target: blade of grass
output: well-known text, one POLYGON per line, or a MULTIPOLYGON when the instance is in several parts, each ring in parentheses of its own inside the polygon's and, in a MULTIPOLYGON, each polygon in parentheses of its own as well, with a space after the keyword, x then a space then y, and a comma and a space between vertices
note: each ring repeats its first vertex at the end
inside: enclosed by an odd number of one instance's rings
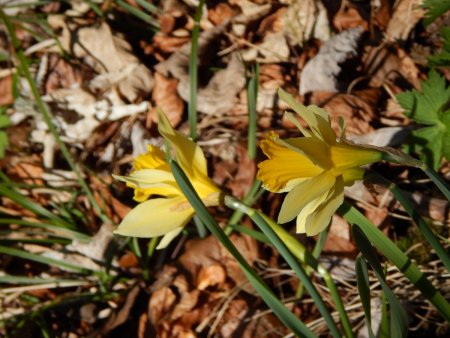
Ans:
POLYGON ((41 217, 51 220, 52 222, 65 228, 71 229, 75 226, 67 222, 63 219, 59 217, 55 214, 44 208, 38 204, 27 198, 22 195, 15 190, 6 188, 4 185, 0 184, 0 195, 8 198, 24 208, 32 212, 41 217))
POLYGON ((162 11, 157 7, 150 2, 149 2, 146 0, 135 0, 137 4, 144 8, 149 12, 156 15, 162 14, 162 11))
MULTIPOLYGON (((0 283, 4 284, 21 285, 27 285, 52 284, 74 283, 80 284, 80 282, 85 284, 88 283, 84 280, 82 281, 78 280, 53 278, 29 277, 17 275, 0 275, 0 283)), ((4 292, 8 290, 2 289, 1 292, 4 292)))
POLYGON ((153 28, 157 29, 158 30, 160 29, 160 25, 157 20, 150 15, 131 5, 122 0, 116 0, 117 5, 118 5, 136 17, 153 26, 153 28))
POLYGON ((357 286, 365 316, 365 321, 367 326, 368 334, 369 338, 375 338, 375 336, 372 327, 371 308, 370 299, 371 301, 370 292, 370 285, 368 273, 367 265, 365 261, 362 256, 358 256, 355 263, 355 270, 356 276, 357 286))
POLYGON ((433 232, 429 226, 419 214, 417 211, 418 207, 411 202, 397 185, 384 178, 384 177, 376 173, 372 173, 368 175, 368 180, 376 183, 380 183, 387 187, 393 194, 394 196, 400 203, 408 214, 414 221, 425 238, 435 251, 438 256, 446 268, 449 273, 450 271, 450 256, 448 252, 440 242, 433 232))
POLYGON ((247 235, 261 242, 266 244, 270 244, 269 240, 264 234, 259 231, 254 230, 242 225, 236 224, 231 224, 230 227, 234 230, 247 235))
POLYGON ((397 298, 386 283, 386 279, 380 262, 374 249, 358 225, 354 224, 352 227, 352 232, 353 238, 360 252, 372 267, 378 280, 389 303, 391 316, 390 321, 390 337, 406 338, 408 331, 408 318, 406 312, 397 298))
POLYGON ((35 82, 29 70, 28 61, 17 37, 14 29, 8 17, 0 7, 0 17, 4 22, 11 40, 12 46, 16 54, 19 61, 18 67, 20 71, 25 77, 29 85, 37 106, 42 114, 44 119, 60 150, 71 169, 76 175, 79 184, 87 196, 92 206, 97 212, 102 220, 105 222, 111 222, 97 203, 89 187, 75 163, 68 149, 59 136, 55 126, 52 121, 52 115, 43 101, 35 82))
POLYGON ((200 22, 202 15, 203 7, 205 3, 205 0, 200 0, 195 12, 194 19, 194 26, 192 30, 191 45, 191 50, 189 58, 189 85, 190 99, 188 103, 188 107, 189 135, 192 140, 197 140, 197 98, 198 76, 198 42, 200 31, 200 22))
POLYGON ((257 105, 258 85, 259 77, 259 65, 257 62, 252 68, 251 73, 247 82, 247 103, 249 119, 248 126, 248 155, 251 160, 254 160, 256 156, 256 141, 257 119, 257 113, 256 109, 257 105))
POLYGON ((450 188, 445 180, 437 173, 430 167, 423 165, 421 168, 424 172, 434 183, 444 195, 447 199, 449 202, 450 200, 450 188))
POLYGON ((272 310, 279 319, 299 337, 316 337, 293 313, 288 310, 256 272, 251 267, 209 213, 201 200, 198 196, 187 177, 179 166, 175 161, 171 161, 170 165, 177 183, 196 212, 208 229, 235 258, 241 267, 244 273, 252 285, 257 291, 261 297, 272 310))
POLYGON ((58 267, 62 267, 79 273, 88 274, 103 274, 102 272, 96 271, 89 268, 83 267, 55 259, 36 254, 30 253, 19 249, 2 246, 0 246, 0 253, 33 261, 52 266, 58 267))
POLYGON ((346 219, 351 224, 357 224, 364 234, 375 247, 390 261, 418 288, 425 298, 426 298, 432 303, 445 319, 450 324, 450 305, 439 291, 430 283, 426 277, 405 253, 404 253, 372 223, 352 205, 345 201, 343 205, 338 209, 338 213, 346 219))
POLYGON ((273 229, 266 221, 257 210, 254 209, 247 206, 235 198, 228 196, 226 196, 224 200, 227 206, 235 210, 237 209, 242 211, 251 218, 254 223, 258 226, 285 260, 295 273, 302 283, 312 298, 319 311, 327 323, 327 326, 333 336, 337 338, 342 336, 337 327, 321 296, 315 287, 307 273, 301 264, 300 265, 286 245, 273 229))

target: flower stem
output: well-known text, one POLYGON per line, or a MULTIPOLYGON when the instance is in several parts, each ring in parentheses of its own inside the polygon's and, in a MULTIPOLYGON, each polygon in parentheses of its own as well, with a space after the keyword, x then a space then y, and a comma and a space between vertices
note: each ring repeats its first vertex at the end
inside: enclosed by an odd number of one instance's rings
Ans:
POLYGON ((202 16, 202 12, 205 0, 200 0, 195 13, 194 20, 194 26, 192 30, 191 45, 191 51, 189 59, 189 85, 190 99, 188 103, 188 112, 189 128, 190 132, 189 135, 193 140, 197 140, 197 98, 198 76, 198 42, 200 31, 200 21, 202 16))
MULTIPOLYGON (((224 201, 225 205, 235 210, 240 210, 250 217, 253 221, 263 232, 277 249, 305 286, 306 289, 314 300, 317 307, 327 323, 333 337, 342 337, 322 298, 311 281, 306 271, 294 256, 293 252, 298 250, 299 243, 293 238, 290 239, 288 234, 277 224, 269 218, 258 211, 246 205, 237 199, 226 195, 224 201)), ((319 266, 317 261, 313 256, 308 253, 310 255, 309 259, 313 262, 313 268, 319 271, 319 266)), ((351 328, 347 318, 343 322, 347 332, 351 334, 351 328)), ((302 250, 300 257, 304 258, 307 254, 307 250, 302 250)), ((327 270, 320 267, 322 273, 327 270)), ((333 292, 337 292, 337 290, 334 285, 333 292)), ((333 280, 327 278, 328 282, 333 280)), ((302 263, 305 259, 300 259, 302 263)), ((349 338, 353 336, 348 334, 349 338)))

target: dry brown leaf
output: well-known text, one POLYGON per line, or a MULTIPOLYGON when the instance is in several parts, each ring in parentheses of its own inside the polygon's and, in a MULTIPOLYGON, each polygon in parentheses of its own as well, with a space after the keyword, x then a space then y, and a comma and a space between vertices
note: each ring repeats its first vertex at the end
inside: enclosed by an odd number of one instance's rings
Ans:
POLYGON ((153 44, 150 48, 158 50, 163 53, 173 53, 179 51, 181 47, 190 41, 189 37, 182 37, 168 36, 161 34, 156 34, 153 38, 153 44))
POLYGON ((48 75, 45 82, 45 93, 48 94, 53 92, 58 89, 63 88, 70 88, 77 84, 81 84, 82 80, 82 74, 81 70, 68 62, 58 55, 53 53, 50 53, 48 61, 48 75))
POLYGON ((328 253, 347 254, 354 254, 356 251, 356 246, 352 243, 350 233, 350 228, 347 222, 341 217, 337 215, 334 215, 330 226, 328 235, 323 248, 323 251, 328 253))
POLYGON ((118 265, 123 268, 129 268, 138 266, 139 262, 136 256, 133 252, 130 251, 126 251, 118 260, 118 265))
POLYGON ((330 24, 328 20, 328 16, 327 11, 322 2, 311 0, 303 0, 301 1, 291 1, 281 19, 282 23, 282 29, 285 33, 290 44, 294 46, 298 45, 302 46, 304 42, 314 38, 324 41, 328 40, 330 37, 330 24))
POLYGON ((334 17, 332 21, 334 27, 339 31, 341 31, 361 26, 366 30, 368 29, 368 23, 361 16, 356 8, 349 6, 347 2, 338 12, 334 17))
POLYGON ((376 89, 373 90, 370 90, 354 92, 354 94, 339 94, 331 96, 324 93, 325 97, 320 93, 316 93, 311 99, 312 103, 319 103, 326 111, 330 113, 332 122, 332 126, 337 132, 339 131, 338 118, 341 117, 346 121, 346 133, 359 135, 371 132, 374 128, 369 124, 376 119, 376 109, 380 92, 376 89), (329 97, 324 100, 327 95, 329 97), (320 103, 325 102, 323 105, 320 103))
POLYGON ((11 75, 9 75, 4 77, 0 78, 0 106, 6 106, 11 104, 14 102, 14 98, 12 92, 12 86, 13 80, 11 75))
POLYGON ((197 304, 199 299, 200 291, 195 289, 190 291, 190 287, 186 279, 183 275, 179 275, 174 279, 173 286, 177 287, 178 300, 171 313, 170 318, 173 321, 183 316, 191 311, 197 304))
POLYGON ((202 291, 210 286, 215 286, 215 285, 224 283, 226 278, 226 273, 224 269, 221 265, 216 264, 205 267, 201 268, 198 275, 196 279, 197 289, 202 291))
MULTIPOLYGON (((178 80, 168 78, 159 73, 155 73, 155 85, 153 89, 152 95, 152 99, 154 102, 156 107, 162 109, 168 118, 172 126, 176 128, 181 121, 183 116, 184 106, 182 99, 178 96, 177 90, 178 80)), ((156 108, 155 108, 150 111, 150 116, 153 122, 157 122, 156 108)), ((146 117, 149 119, 149 116, 146 117)))
POLYGON ((239 198, 243 198, 250 188, 255 178, 256 174, 256 166, 255 161, 250 159, 248 156, 247 149, 241 145, 237 143, 236 148, 237 159, 234 159, 233 163, 235 163, 237 167, 235 172, 229 175, 233 178, 225 185, 231 190, 233 196, 235 196, 239 198))
MULTIPOLYGON (((243 288, 246 292, 254 293, 253 288, 248 283, 248 281, 239 265, 231 254, 222 246, 218 242, 213 236, 209 236, 203 239, 195 239, 187 241, 185 246, 186 250, 179 260, 181 264, 193 277, 198 276, 199 271, 204 267, 215 265, 220 265, 225 268, 227 275, 239 286, 243 288)), ((250 265, 258 258, 258 247, 255 240, 247 236, 241 236, 233 234, 230 238, 234 244, 250 265)))
POLYGON ((101 330, 102 334, 106 334, 115 328, 123 324, 129 319, 129 315, 132 308, 141 289, 137 286, 135 286, 129 292, 124 303, 120 308, 118 312, 114 313, 113 314, 104 325, 101 330))
POLYGON ((400 0, 395 2, 394 8, 394 12, 387 26, 386 30, 385 35, 388 40, 406 40, 411 32, 419 21, 424 17, 426 10, 421 6, 424 0, 400 0))
POLYGON ((222 24, 236 15, 237 15, 237 11, 228 4, 223 2, 219 3, 214 7, 208 9, 208 19, 216 26, 222 24))
MULTIPOLYGON (((245 86, 244 66, 238 54, 232 53, 225 69, 215 72, 206 85, 198 89, 197 96, 197 110, 203 113, 213 115, 220 115, 232 109, 237 101, 237 95, 245 86)), ((156 65, 155 69, 166 77, 170 74, 174 77, 179 80, 177 89, 179 94, 184 101, 189 102, 189 80, 188 67, 190 51, 190 44, 186 44, 177 52, 172 54, 169 59, 156 65)), ((216 48, 217 41, 227 26, 222 25, 204 32, 200 35, 199 42, 199 67, 207 67, 216 48)))
POLYGON ((34 159, 30 158, 30 162, 27 161, 27 159, 22 158, 22 161, 18 163, 8 170, 8 174, 14 176, 12 177, 17 177, 18 181, 28 184, 44 185, 43 176, 44 170, 41 162, 38 158, 34 157, 34 159))
POLYGON ((365 65, 366 73, 370 75, 370 80, 369 85, 372 87, 379 87, 387 83, 393 85, 396 79, 406 79, 416 88, 420 88, 419 77, 419 70, 415 63, 405 51, 396 45, 392 44, 384 44, 381 49, 378 45, 375 49, 371 47, 366 50, 366 53, 363 57, 363 62, 365 65))
POLYGON ((148 310, 148 315, 153 325, 160 325, 165 317, 167 313, 169 313, 175 304, 177 298, 174 292, 168 287, 165 286, 153 292, 150 298, 148 310))
POLYGON ((99 90, 106 91, 116 88, 122 96, 126 98, 129 102, 133 102, 143 93, 148 93, 153 88, 153 78, 150 70, 144 65, 139 60, 132 52, 130 44, 122 38, 114 35, 111 29, 105 21, 99 25, 88 25, 80 26, 81 22, 76 23, 65 19, 61 16, 53 15, 48 17, 48 21, 51 27, 55 30, 61 30, 61 35, 59 40, 64 49, 79 58, 83 58, 85 62, 93 67, 99 74, 90 84, 91 87, 99 90))

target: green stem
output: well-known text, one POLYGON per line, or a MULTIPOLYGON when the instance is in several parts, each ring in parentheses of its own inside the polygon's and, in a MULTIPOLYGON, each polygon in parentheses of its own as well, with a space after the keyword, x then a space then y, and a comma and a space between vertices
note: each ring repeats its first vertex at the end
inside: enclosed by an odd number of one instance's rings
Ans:
POLYGON ((323 278, 329 290, 339 314, 344 331, 347 338, 353 338, 354 336, 349 318, 339 292, 329 271, 319 263, 319 262, 298 240, 277 223, 267 216, 261 213, 261 215, 286 245, 290 251, 299 261, 313 269, 323 278))
POLYGON ((435 184, 444 195, 447 199, 449 202, 450 200, 450 189, 446 181, 437 173, 431 168, 429 166, 425 165, 420 168, 424 171, 424 172, 435 184))
MULTIPOLYGON (((255 180, 249 190, 246 194, 243 200, 245 204, 249 205, 253 204, 256 199, 258 198, 260 190, 261 184, 260 180, 255 180)), ((224 231, 227 235, 230 235, 233 229, 233 226, 238 224, 243 216, 244 214, 242 211, 238 210, 234 210, 234 211, 229 220, 227 225, 225 226, 224 231)))
POLYGON ((200 19, 201 21, 203 7, 205 3, 205 0, 200 0, 195 12, 194 21, 194 26, 192 31, 191 44, 191 51, 189 59, 189 76, 190 84, 189 88, 190 94, 190 99, 188 103, 188 116, 190 135, 191 139, 196 140, 197 138, 197 98, 198 76, 198 42, 200 31, 200 19))
MULTIPOLYGON (((247 206, 240 201, 227 195, 224 200, 225 205, 235 210, 240 210, 250 217, 256 225, 260 228, 270 241, 278 250, 283 257, 300 279, 306 289, 313 299, 319 311, 326 321, 333 337, 341 337, 341 335, 321 296, 311 281, 307 273, 294 257, 292 248, 290 248, 286 240, 286 236, 280 236, 280 227, 267 217, 256 210, 247 206)), ((318 264, 317 260, 314 261, 318 264)))
POLYGON ((103 222, 111 222, 104 213, 96 201, 89 187, 85 181, 82 174, 73 160, 68 149, 59 136, 57 130, 52 121, 52 117, 41 97, 35 82, 29 70, 28 62, 23 50, 21 47, 11 23, 8 17, 0 7, 0 18, 4 21, 11 39, 12 45, 19 61, 19 69, 26 79, 29 85, 37 106, 41 112, 44 119, 49 129, 71 169, 76 175, 78 183, 84 191, 93 207, 101 218, 103 222))
POLYGON ((346 201, 337 211, 351 224, 357 224, 365 235, 376 248, 404 274, 437 309, 446 320, 450 323, 450 305, 438 290, 436 290, 426 277, 405 253, 404 253, 388 238, 362 214, 357 209, 346 201))

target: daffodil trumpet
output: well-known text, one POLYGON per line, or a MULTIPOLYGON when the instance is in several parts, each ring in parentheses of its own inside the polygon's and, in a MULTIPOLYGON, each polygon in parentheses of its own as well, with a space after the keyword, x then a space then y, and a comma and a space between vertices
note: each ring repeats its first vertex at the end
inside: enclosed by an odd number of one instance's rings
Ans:
POLYGON ((264 189, 277 193, 287 192, 278 217, 278 223, 286 223, 296 218, 297 232, 312 236, 318 234, 326 228, 332 216, 344 200, 344 188, 363 178, 364 172, 363 166, 381 160, 383 156, 383 151, 373 147, 358 145, 352 143, 345 139, 345 132, 344 127, 339 138, 331 127, 329 116, 326 111, 314 105, 306 107, 296 102, 292 96, 280 89, 279 94, 280 99, 284 101, 308 124, 310 129, 304 128, 291 112, 287 112, 286 116, 297 126, 303 137, 280 139, 276 133, 272 132, 260 144, 262 151, 269 158, 259 164, 257 178, 262 181, 264 189))
MULTIPOLYGON (((163 236, 156 249, 165 248, 183 229, 186 224, 191 220, 195 212, 179 187, 166 160, 166 154, 157 147, 149 144, 147 153, 139 156, 134 160, 132 172, 127 176, 113 176, 117 179, 126 182, 128 186, 134 189, 134 199, 140 203, 126 215, 114 233, 125 236, 149 238, 163 236)), ((222 196, 221 191, 207 175, 207 163, 201 148, 181 133, 173 129, 164 113, 158 108, 158 128, 159 132, 172 148, 177 162, 186 174, 200 198, 208 206, 219 206, 222 196)))

